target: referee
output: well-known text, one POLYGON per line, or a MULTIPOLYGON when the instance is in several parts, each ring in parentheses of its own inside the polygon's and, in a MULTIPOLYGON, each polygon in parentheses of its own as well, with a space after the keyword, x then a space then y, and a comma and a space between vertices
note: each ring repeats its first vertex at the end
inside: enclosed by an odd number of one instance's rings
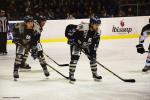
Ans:
POLYGON ((0 55, 7 55, 7 38, 8 26, 8 22, 5 11, 4 10, 0 10, 0 55))

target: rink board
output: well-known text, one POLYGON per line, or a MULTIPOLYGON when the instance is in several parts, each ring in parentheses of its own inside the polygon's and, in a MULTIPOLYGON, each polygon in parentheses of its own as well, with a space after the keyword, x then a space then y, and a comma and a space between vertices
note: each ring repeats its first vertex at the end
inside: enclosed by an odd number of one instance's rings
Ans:
MULTIPOLYGON (((124 17, 106 18, 101 18, 102 23, 100 27, 99 26, 99 31, 101 34, 101 38, 102 40, 117 39, 123 39, 134 38, 138 38, 141 32, 143 26, 144 26, 149 23, 149 20, 150 16, 140 16, 138 17, 124 17)), ((83 23, 88 23, 89 21, 89 19, 73 19, 71 20, 48 20, 43 28, 41 39, 42 42, 65 42, 68 40, 65 37, 65 29, 67 25, 71 24, 75 24, 77 25, 83 23)), ((12 30, 14 23, 19 23, 23 21, 10 21, 11 30, 12 30)), ((13 38, 11 34, 9 34, 8 39, 11 40, 13 38)), ((11 44, 11 41, 8 41, 8 44, 11 44)))

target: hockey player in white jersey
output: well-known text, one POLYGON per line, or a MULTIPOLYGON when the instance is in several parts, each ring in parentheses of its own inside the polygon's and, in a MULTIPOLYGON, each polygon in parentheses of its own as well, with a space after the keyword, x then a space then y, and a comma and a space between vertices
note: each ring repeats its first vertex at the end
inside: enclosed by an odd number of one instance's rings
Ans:
POLYGON ((68 43, 70 44, 71 55, 71 59, 69 69, 69 75, 70 83, 73 83, 77 80, 74 77, 74 75, 76 67, 78 61, 82 50, 86 53, 88 58, 90 61, 90 65, 92 73, 92 78, 93 76, 94 80, 98 81, 103 78, 97 74, 97 69, 96 56, 96 52, 99 45, 100 37, 100 32, 98 32, 99 25, 101 24, 101 20, 97 17, 93 17, 91 18, 90 19, 90 23, 85 23, 77 25, 69 25, 66 27, 65 36, 69 39, 68 43), (69 35, 72 34, 74 35, 69 35))
MULTIPOLYGON (((150 18, 149 20, 149 24, 146 25, 142 28, 141 35, 139 39, 139 44, 135 47, 137 48, 137 52, 141 54, 145 53, 145 50, 143 44, 145 40, 148 36, 149 34, 150 36, 150 18)), ((149 45, 148 52, 148 56, 147 57, 145 67, 141 70, 144 72, 148 72, 146 71, 150 70, 150 43, 149 45)))
POLYGON ((39 45, 40 38, 41 34, 41 32, 38 27, 34 23, 33 17, 31 16, 26 16, 25 18, 24 16, 24 21, 23 23, 19 23, 15 25, 14 30, 14 37, 15 37, 13 41, 15 41, 13 42, 17 45, 16 52, 16 57, 14 65, 14 70, 13 75, 15 80, 20 77, 19 76, 18 70, 22 65, 22 63, 26 63, 24 61, 24 54, 28 54, 29 51, 31 51, 31 56, 35 59, 39 59, 40 64, 43 69, 44 73, 44 74, 47 78, 49 75, 48 69, 47 68, 45 59, 43 55, 43 51, 41 45, 39 45))

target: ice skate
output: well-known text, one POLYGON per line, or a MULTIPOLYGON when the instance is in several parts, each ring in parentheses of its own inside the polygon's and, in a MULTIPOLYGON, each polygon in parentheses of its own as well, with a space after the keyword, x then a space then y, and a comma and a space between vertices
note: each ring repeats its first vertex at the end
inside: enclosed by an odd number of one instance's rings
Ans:
POLYGON ((47 69, 43 69, 44 74, 46 77, 50 77, 48 76, 50 75, 47 69))
POLYGON ((14 71, 14 73, 13 71, 14 81, 17 81, 19 77, 19 75, 18 71, 14 71))
POLYGON ((150 66, 146 66, 141 70, 144 72, 146 72, 150 70, 150 66))
POLYGON ((74 75, 69 75, 69 83, 74 84, 76 80, 74 77, 74 75))
POLYGON ((94 81, 100 81, 102 78, 103 77, 96 74, 93 74, 93 77, 94 81))

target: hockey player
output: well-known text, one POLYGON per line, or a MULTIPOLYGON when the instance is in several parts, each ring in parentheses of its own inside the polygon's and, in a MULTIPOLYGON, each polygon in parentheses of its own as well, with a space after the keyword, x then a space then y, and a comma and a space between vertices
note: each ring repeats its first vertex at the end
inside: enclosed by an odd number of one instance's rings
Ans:
MULTIPOLYGON (((135 47, 137 48, 137 52, 141 54, 145 53, 145 50, 143 44, 145 40, 148 36, 149 34, 150 36, 150 18, 149 20, 149 24, 145 25, 142 29, 140 38, 139 39, 139 44, 135 47)), ((147 57, 145 67, 141 70, 144 72, 148 72, 146 71, 150 70, 150 43, 149 46, 148 51, 149 49, 148 54, 148 56, 147 57)))
MULTIPOLYGON (((46 17, 41 15, 39 16, 38 16, 36 20, 34 22, 34 29, 33 27, 34 31, 39 31, 37 32, 41 33, 43 29, 44 24, 45 26, 46 21, 46 17)), ((28 59, 29 52, 25 51, 27 52, 24 52, 24 54, 22 58, 23 58, 22 64, 21 64, 20 68, 27 71, 27 70, 31 70, 31 66, 30 68, 29 64, 26 63, 27 57, 28 59)), ((38 44, 41 48, 42 49, 42 47, 40 43, 40 39, 38 42, 38 44)), ((14 34, 14 40, 17 38, 14 34)), ((18 46, 16 43, 16 48, 18 46)), ((40 50, 42 51, 44 50, 40 50)))
POLYGON ((76 67, 78 61, 82 50, 86 53, 88 58, 90 61, 90 65, 92 73, 92 75, 95 81, 98 81, 103 78, 97 74, 97 70, 96 57, 96 52, 99 44, 100 38, 100 33, 98 32, 98 28, 101 23, 101 20, 97 17, 94 17, 90 18, 90 23, 85 23, 77 25, 79 26, 73 25, 68 25, 66 28, 65 34, 66 36, 69 40, 70 47, 71 53, 71 59, 69 69, 69 75, 70 83, 73 83, 77 80, 74 78, 74 74, 76 67), (67 34, 68 32, 68 36, 67 34), (71 34, 73 35, 70 35, 71 34))
MULTIPOLYGON (((40 27, 39 28, 40 30, 38 31, 42 32, 43 30, 43 26, 45 25, 46 21, 46 17, 42 15, 41 15, 37 17, 36 20, 35 22, 34 20, 34 25, 37 24, 35 25, 40 27)), ((36 29, 36 28, 37 27, 33 28, 36 29)))
POLYGON ((49 75, 49 73, 46 66, 46 62, 44 56, 43 57, 43 52, 41 46, 42 45, 38 45, 40 38, 41 33, 40 32, 38 27, 36 30, 35 26, 34 21, 32 16, 26 16, 23 23, 16 24, 14 28, 14 37, 15 35, 14 43, 18 44, 17 45, 16 52, 16 57, 14 65, 14 70, 13 75, 15 80, 20 77, 19 76, 18 69, 19 69, 21 65, 22 67, 22 62, 24 61, 23 56, 24 58, 24 54, 28 53, 31 49, 31 56, 35 59, 37 59, 38 57, 41 66, 42 66, 44 73, 44 74, 47 78, 49 75))

